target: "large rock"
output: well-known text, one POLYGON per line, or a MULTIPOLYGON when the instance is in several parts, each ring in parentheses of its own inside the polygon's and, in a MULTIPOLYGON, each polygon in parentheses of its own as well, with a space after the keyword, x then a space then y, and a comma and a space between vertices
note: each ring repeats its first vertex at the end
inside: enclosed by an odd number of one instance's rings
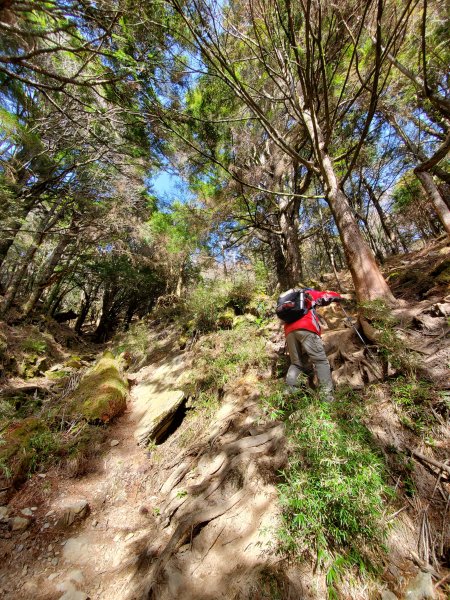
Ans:
POLYGON ((155 394, 144 385, 140 385, 136 390, 135 398, 138 405, 138 409, 141 409, 143 414, 134 435, 138 442, 142 444, 146 443, 151 440, 157 442, 161 440, 173 421, 177 412, 183 405, 185 398, 185 393, 181 390, 168 390, 155 394))
POLYGON ((84 518, 89 514, 90 508, 87 500, 83 499, 75 502, 72 502, 64 507, 62 514, 58 521, 58 526, 70 526, 76 519, 80 520, 84 518))
POLYGON ((409 583, 405 592, 405 600, 432 600, 436 597, 431 575, 431 573, 420 571, 414 579, 409 583))
POLYGON ((128 391, 128 385, 122 376, 120 363, 112 354, 107 351, 94 367, 85 374, 79 385, 71 395, 68 401, 70 413, 75 417, 82 417, 92 423, 107 422, 122 414, 125 410, 128 391))
POLYGON ((148 378, 133 388, 132 394, 133 400, 133 413, 138 424, 134 434, 139 443, 143 444, 151 440, 159 442, 173 422, 177 412, 182 409, 185 401, 184 392, 180 389, 184 379, 188 376, 188 367, 185 356, 181 353, 164 358, 159 364, 149 369, 148 378))

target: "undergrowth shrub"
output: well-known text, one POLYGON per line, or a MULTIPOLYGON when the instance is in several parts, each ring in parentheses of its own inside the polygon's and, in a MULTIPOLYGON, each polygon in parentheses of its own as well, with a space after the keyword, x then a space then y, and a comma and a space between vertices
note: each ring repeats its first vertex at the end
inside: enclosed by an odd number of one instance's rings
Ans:
POLYGON ((225 387, 249 371, 258 371, 267 367, 269 359, 267 355, 264 338, 259 335, 259 328, 253 321, 240 321, 232 330, 222 330, 203 336, 201 343, 194 347, 193 363, 194 367, 190 373, 189 382, 184 386, 186 395, 192 399, 191 403, 193 410, 189 412, 187 419, 189 426, 183 434, 183 439, 179 441, 183 446, 193 440, 200 429, 205 428, 219 406, 225 387))
POLYGON ((335 586, 346 569, 356 567, 361 571, 374 568, 377 556, 387 535, 383 516, 384 504, 391 494, 382 457, 372 442, 371 434, 361 421, 361 400, 354 392, 345 390, 334 403, 325 403, 304 390, 285 396, 281 389, 276 390, 264 397, 266 413, 273 418, 285 418, 286 430, 290 451, 288 466, 281 474, 282 480, 278 487, 282 513, 282 524, 279 531, 280 550, 296 557, 305 552, 316 556, 317 563, 326 567, 330 598, 336 595, 335 586))
POLYGON ((396 329, 397 321, 387 304, 381 299, 365 302, 359 304, 363 317, 375 328, 376 332, 380 355, 396 369, 413 376, 419 367, 419 358, 417 354, 406 346, 404 341, 400 337, 396 329))
POLYGON ((435 421, 432 411, 432 401, 436 399, 431 383, 427 381, 414 378, 406 378, 402 376, 390 382, 391 397, 400 411, 400 421, 407 427, 419 435, 428 431, 435 421))
POLYGON ((185 329, 202 333, 207 333, 223 328, 225 323, 226 328, 231 328, 230 316, 244 313, 254 297, 256 290, 256 285, 253 281, 239 278, 234 281, 220 280, 202 282, 189 293, 185 301, 183 315, 185 329))

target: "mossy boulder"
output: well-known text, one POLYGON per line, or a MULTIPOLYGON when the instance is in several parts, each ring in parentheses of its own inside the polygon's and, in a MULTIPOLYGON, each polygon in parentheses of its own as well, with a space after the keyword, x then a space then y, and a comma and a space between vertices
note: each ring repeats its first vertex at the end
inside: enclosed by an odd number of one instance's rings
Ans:
POLYGON ((229 308, 221 312, 220 312, 217 318, 217 326, 221 329, 232 329, 233 321, 235 317, 235 311, 231 308, 229 308))
POLYGON ((446 259, 440 263, 437 267, 435 267, 431 274, 435 278, 438 283, 443 284, 450 284, 450 259, 446 259))
POLYGON ((36 459, 40 448, 41 439, 52 435, 45 422, 35 417, 29 417, 20 421, 11 424, 0 439, 0 479, 4 479, 15 485, 23 481, 36 459))
POLYGON ((64 367, 67 367, 71 369, 81 369, 83 366, 80 356, 72 356, 64 363, 64 367))
POLYGON ((80 417, 91 423, 100 422, 108 422, 121 414, 125 411, 128 386, 122 376, 120 362, 108 351, 103 356, 92 369, 85 374, 80 383, 69 399, 69 412, 74 417, 80 417))

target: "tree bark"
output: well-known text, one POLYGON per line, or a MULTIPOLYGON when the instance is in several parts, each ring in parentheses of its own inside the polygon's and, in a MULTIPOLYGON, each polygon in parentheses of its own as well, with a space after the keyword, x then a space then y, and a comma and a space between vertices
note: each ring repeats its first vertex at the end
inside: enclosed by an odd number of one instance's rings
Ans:
POLYGON ((289 287, 294 287, 299 285, 302 279, 302 266, 300 254, 300 245, 298 233, 298 202, 291 199, 285 195, 280 201, 280 208, 281 212, 280 219, 280 223, 282 242, 282 246, 285 262, 285 267, 287 274, 286 278, 289 282, 289 287))
POLYGON ((285 257, 281 245, 281 238, 275 234, 270 236, 270 248, 272 249, 272 253, 274 261, 277 280, 281 290, 286 290, 292 287, 288 269, 286 268, 285 257))
POLYGON ((54 270, 60 261, 65 250, 71 240, 71 235, 66 233, 59 241, 46 264, 38 275, 37 279, 34 284, 30 297, 23 307, 23 316, 26 317, 33 311, 44 290, 48 285, 54 270))
POLYGON ((432 176, 429 172, 415 168, 415 172, 423 187, 427 196, 431 202, 446 232, 450 235, 450 211, 439 192, 432 176))
POLYGON ((0 315, 4 316, 9 310, 13 303, 28 267, 33 260, 36 253, 43 241, 46 233, 58 220, 62 216, 64 209, 56 211, 58 204, 52 210, 41 222, 33 241, 27 250, 21 262, 16 269, 5 291, 3 301, 0 307, 0 315))
POLYGON ((359 302, 383 299, 390 305, 394 305, 396 301, 376 262, 372 252, 362 236, 350 205, 344 193, 340 188, 338 179, 335 173, 331 159, 325 149, 325 142, 319 124, 302 102, 302 114, 310 137, 316 149, 316 154, 327 192, 327 200, 339 231, 348 266, 350 270, 355 288, 356 297, 359 302))
POLYGON ((395 226, 392 222, 389 215, 385 214, 380 204, 379 199, 370 185, 364 178, 363 181, 371 201, 377 213, 388 243, 390 252, 394 254, 398 253, 400 249, 400 245, 402 246, 404 251, 408 251, 395 226))

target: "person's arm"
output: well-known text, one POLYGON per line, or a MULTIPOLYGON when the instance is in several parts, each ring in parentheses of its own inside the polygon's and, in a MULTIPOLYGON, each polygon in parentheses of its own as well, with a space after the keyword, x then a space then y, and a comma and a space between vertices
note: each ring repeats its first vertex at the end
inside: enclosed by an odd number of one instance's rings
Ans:
POLYGON ((323 292, 315 290, 308 290, 308 293, 312 296, 315 306, 327 306, 335 301, 343 301, 344 299, 339 293, 332 291, 323 291, 323 292))

